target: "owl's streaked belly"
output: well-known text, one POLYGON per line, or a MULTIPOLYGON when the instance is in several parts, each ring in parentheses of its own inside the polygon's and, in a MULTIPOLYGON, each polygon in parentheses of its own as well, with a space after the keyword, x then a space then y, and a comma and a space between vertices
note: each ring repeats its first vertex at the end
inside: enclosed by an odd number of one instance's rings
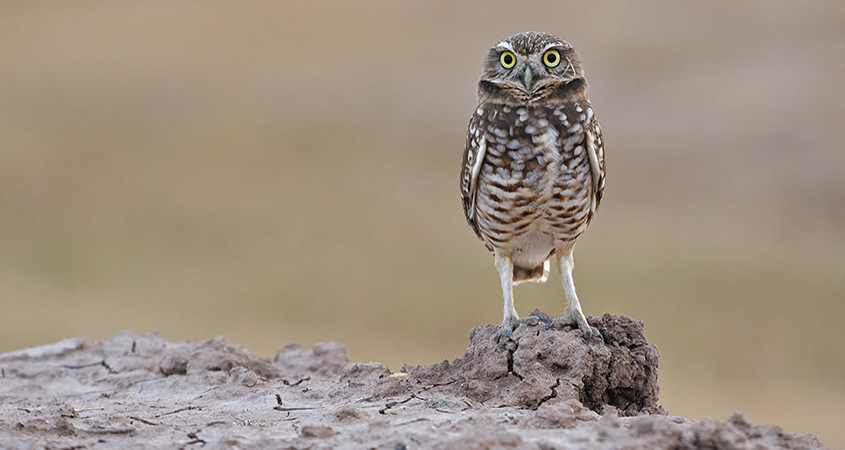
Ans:
POLYGON ((510 255, 516 265, 533 266, 541 264, 553 250, 575 241, 585 229, 589 221, 591 179, 589 161, 578 140, 583 140, 583 135, 561 137, 556 128, 543 117, 523 125, 519 122, 509 124, 498 121, 488 125, 487 153, 480 171, 476 203, 477 223, 484 240, 490 246, 510 255))

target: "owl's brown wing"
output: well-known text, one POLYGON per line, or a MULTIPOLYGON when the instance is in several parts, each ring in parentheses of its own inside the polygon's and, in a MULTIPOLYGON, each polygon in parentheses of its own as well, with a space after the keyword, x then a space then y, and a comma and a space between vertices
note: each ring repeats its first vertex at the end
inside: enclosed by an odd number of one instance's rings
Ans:
POLYGON ((466 220, 480 238, 481 236, 477 223, 476 212, 476 196, 479 174, 486 152, 486 141, 483 130, 480 123, 482 117, 478 114, 474 114, 471 119, 468 127, 462 166, 461 181, 461 197, 466 220))
POLYGON ((586 137, 585 135, 588 159, 589 157, 592 179, 592 190, 590 216, 598 209, 602 198, 605 185, 605 155, 602 135, 599 123, 595 116, 592 116, 586 128, 586 137))

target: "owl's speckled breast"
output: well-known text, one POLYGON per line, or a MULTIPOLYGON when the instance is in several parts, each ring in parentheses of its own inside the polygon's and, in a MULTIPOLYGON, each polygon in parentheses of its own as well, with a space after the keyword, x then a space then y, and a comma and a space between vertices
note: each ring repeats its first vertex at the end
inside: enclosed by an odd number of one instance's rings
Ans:
POLYGON ((590 164, 584 148, 586 122, 592 119, 592 110, 586 102, 563 104, 556 108, 530 106, 482 105, 477 108, 479 139, 485 139, 486 150, 485 159, 480 169, 477 202, 478 226, 487 243, 493 247, 510 250, 515 260, 524 259, 526 264, 541 264, 556 245, 563 241, 574 241, 586 228, 590 206, 590 164))

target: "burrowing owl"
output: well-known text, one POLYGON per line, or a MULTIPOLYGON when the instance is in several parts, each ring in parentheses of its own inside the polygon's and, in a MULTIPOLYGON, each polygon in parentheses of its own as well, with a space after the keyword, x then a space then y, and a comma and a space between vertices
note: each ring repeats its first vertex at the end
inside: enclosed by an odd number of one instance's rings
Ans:
POLYGON ((538 318, 519 318, 513 302, 512 285, 527 281, 545 282, 549 272, 549 258, 556 257, 568 303, 565 313, 550 322, 575 325, 582 331, 588 343, 592 335, 602 335, 587 323, 576 294, 573 279, 573 247, 590 222, 601 201, 605 182, 605 157, 599 124, 587 95, 587 83, 578 57, 570 44, 550 34, 531 32, 524 32, 506 38, 490 49, 484 61, 477 91, 479 103, 469 122, 461 178, 461 195, 467 221, 494 256, 504 296, 504 318, 502 327, 508 334, 520 324, 536 322, 538 318))

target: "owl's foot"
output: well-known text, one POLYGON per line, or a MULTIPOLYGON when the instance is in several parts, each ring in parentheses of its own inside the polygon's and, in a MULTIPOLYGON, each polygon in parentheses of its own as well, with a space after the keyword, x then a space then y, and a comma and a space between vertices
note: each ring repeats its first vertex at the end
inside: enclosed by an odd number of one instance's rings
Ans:
POLYGON ((540 323, 548 323, 548 319, 537 316, 529 316, 521 318, 511 318, 504 321, 501 326, 501 334, 507 335, 511 340, 515 340, 512 333, 513 330, 522 325, 534 326, 540 323))
POLYGON ((563 315, 552 318, 550 321, 545 321, 547 330, 553 326, 558 325, 558 324, 575 326, 580 329, 587 342, 586 342, 588 346, 592 337, 596 336, 604 342, 603 336, 597 328, 590 326, 587 322, 586 318, 580 310, 575 309, 567 310, 567 312, 563 315))

